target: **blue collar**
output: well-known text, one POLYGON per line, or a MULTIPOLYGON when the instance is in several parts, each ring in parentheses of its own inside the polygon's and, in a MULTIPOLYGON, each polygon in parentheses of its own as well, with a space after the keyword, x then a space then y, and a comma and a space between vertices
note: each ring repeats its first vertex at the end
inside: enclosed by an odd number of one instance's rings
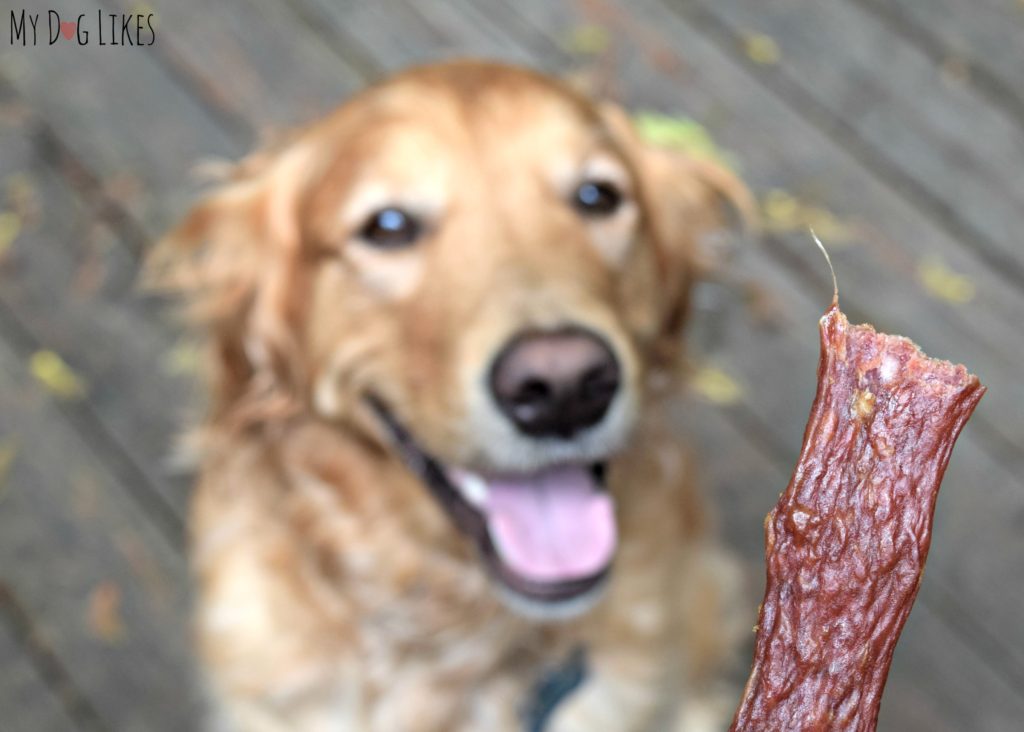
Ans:
POLYGON ((555 709, 585 680, 587 673, 586 655, 583 647, 576 647, 562 664, 546 670, 539 680, 533 687, 530 695, 522 710, 523 728, 526 732, 544 732, 547 725, 555 709))

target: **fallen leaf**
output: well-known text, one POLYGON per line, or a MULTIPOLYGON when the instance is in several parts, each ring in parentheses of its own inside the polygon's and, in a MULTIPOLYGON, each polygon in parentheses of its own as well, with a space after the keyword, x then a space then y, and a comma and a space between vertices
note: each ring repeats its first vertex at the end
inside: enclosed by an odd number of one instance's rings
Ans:
POLYGON ((918 265, 917 272, 918 279, 928 293, 938 299, 955 304, 964 304, 972 301, 976 293, 975 283, 967 277, 951 269, 941 257, 933 256, 924 258, 918 265))
POLYGON ((749 58, 756 63, 762 65, 773 65, 779 62, 781 55, 779 48, 775 40, 766 34, 753 32, 744 34, 743 39, 744 50, 749 58))
POLYGON ((51 393, 60 399, 75 399, 83 397, 86 390, 82 381, 71 368, 58 354, 48 350, 41 350, 36 352, 31 356, 29 366, 32 375, 51 393))
POLYGON ((640 137, 652 145, 676 149, 694 156, 712 159, 733 170, 737 167, 734 158, 718 146, 706 128, 694 119, 684 116, 673 116, 645 110, 637 112, 633 117, 633 123, 640 137))
POLYGON ((943 59, 940 68, 941 76, 944 82, 962 85, 969 83, 971 75, 971 69, 970 62, 966 59, 957 55, 952 55, 943 59))
POLYGON ((800 225, 800 220, 802 216, 802 205, 796 197, 781 189, 771 189, 764 197, 762 201, 762 212, 766 225, 774 226, 784 230, 789 230, 800 225))
POLYGON ((122 596, 119 588, 113 581, 105 581, 95 586, 90 595, 88 603, 88 616, 89 628, 96 637, 108 643, 114 643, 124 638, 125 630, 121 612, 122 596))
POLYGON ((158 26, 161 16, 149 2, 135 2, 130 8, 128 12, 133 15, 141 16, 143 25, 143 34, 145 39, 149 39, 146 23, 147 16, 149 16, 149 23, 155 31, 158 26))
POLYGON ((715 367, 705 365, 697 368, 690 376, 689 382, 691 387, 699 394, 712 403, 724 406, 732 405, 739 401, 743 393, 742 387, 733 378, 723 371, 715 367))
POLYGON ((144 17, 150 14, 154 14, 155 12, 152 6, 145 2, 135 2, 129 9, 129 14, 140 15, 144 17))
POLYGON ((8 177, 5 182, 5 194, 12 210, 24 220, 33 223, 38 217, 40 209, 39 202, 39 196, 30 176, 22 171, 8 177))
POLYGON ((0 503, 6 494, 6 481, 17 454, 17 447, 13 440, 6 439, 0 442, 0 503))
POLYGON ((11 211, 0 212, 0 258, 4 257, 21 231, 21 218, 18 214, 11 211))
POLYGON ((198 342, 190 340, 181 340, 165 353, 163 360, 163 371, 170 376, 193 375, 199 372, 202 359, 202 348, 198 342))
POLYGON ((610 44, 610 36, 606 28, 598 25, 588 24, 575 27, 561 39, 560 45, 565 51, 576 55, 591 56, 598 55, 607 50, 610 44))
POLYGON ((823 207, 803 201, 787 191, 780 189, 770 189, 761 200, 762 221, 766 230, 773 233, 806 233, 808 229, 813 229, 821 239, 828 242, 830 246, 848 243, 855 238, 854 228, 823 207))

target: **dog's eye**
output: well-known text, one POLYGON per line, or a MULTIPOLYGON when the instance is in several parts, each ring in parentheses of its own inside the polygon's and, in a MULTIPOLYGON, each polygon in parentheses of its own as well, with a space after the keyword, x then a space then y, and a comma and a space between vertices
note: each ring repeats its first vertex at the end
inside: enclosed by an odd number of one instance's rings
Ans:
POLYGON ((400 208, 388 207, 375 212, 364 225, 359 233, 360 239, 376 247, 385 248, 401 248, 409 245, 419 238, 421 231, 421 226, 415 217, 400 208))
POLYGON ((588 216, 601 217, 611 215, 618 209, 622 202, 622 194, 616 186, 606 181, 585 181, 576 189, 573 200, 574 207, 582 214, 588 216))

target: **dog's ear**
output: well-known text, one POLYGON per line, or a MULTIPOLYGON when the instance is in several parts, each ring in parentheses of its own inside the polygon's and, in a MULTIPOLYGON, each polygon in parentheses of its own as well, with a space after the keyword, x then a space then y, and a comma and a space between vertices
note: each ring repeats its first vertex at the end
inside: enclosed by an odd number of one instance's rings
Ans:
POLYGON ((712 266, 700 247, 702 238, 738 222, 746 228, 756 227, 757 213, 756 203, 746 186, 725 166, 711 158, 694 156, 680 150, 661 147, 643 141, 624 109, 612 104, 605 104, 599 109, 606 128, 629 157, 639 178, 639 198, 656 250, 662 297, 662 322, 658 350, 668 358, 679 351, 680 334, 687 316, 690 290, 694 281, 712 266))
POLYGON ((253 414, 273 403, 280 409, 296 391, 302 378, 296 339, 299 318, 297 293, 302 275, 303 253, 297 213, 299 179, 297 173, 268 159, 244 160, 233 177, 198 202, 156 246, 146 262, 144 286, 180 298, 186 320, 198 331, 209 347, 211 404, 216 416, 230 409, 253 414))

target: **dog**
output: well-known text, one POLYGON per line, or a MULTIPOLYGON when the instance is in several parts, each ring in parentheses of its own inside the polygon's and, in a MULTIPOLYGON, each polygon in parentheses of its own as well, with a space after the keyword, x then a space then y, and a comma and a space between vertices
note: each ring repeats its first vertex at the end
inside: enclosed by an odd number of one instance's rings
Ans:
POLYGON ((737 570, 711 531, 686 447, 668 423, 667 405, 680 388, 682 341, 699 237, 723 225, 722 200, 748 207, 746 190, 729 172, 711 162, 651 146, 639 137, 625 112, 529 69, 463 59, 410 69, 360 92, 333 113, 239 163, 228 180, 204 197, 160 243, 149 264, 151 284, 175 292, 208 348, 208 414, 199 430, 200 466, 190 517, 196 644, 213 703, 213 728, 235 732, 523 732, 628 732, 724 728, 736 697, 721 693, 721 671, 736 647, 737 570))

